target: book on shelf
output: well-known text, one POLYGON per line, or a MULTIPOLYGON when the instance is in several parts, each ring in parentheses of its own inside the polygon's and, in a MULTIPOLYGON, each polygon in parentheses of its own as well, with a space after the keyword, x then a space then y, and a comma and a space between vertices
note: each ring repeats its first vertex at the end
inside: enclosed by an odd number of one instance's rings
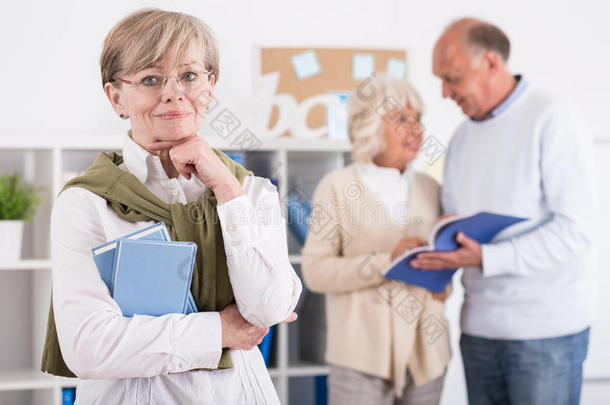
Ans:
POLYGON ((258 346, 260 350, 264 360, 266 366, 269 367, 272 355, 272 346, 274 338, 275 330, 275 326, 270 326, 269 331, 258 346))
POLYGON ((496 235, 505 229, 527 219, 516 217, 496 214, 488 212, 481 212, 471 216, 455 216, 439 221, 430 232, 427 246, 419 247, 406 251, 389 264, 383 272, 385 278, 396 280, 428 289, 434 292, 442 292, 457 270, 458 268, 438 270, 423 270, 412 267, 410 263, 419 253, 432 252, 443 252, 457 250, 460 246, 456 240, 456 235, 460 232, 482 244, 491 242, 496 235))
POLYGON ((75 388, 62 388, 62 405, 73 405, 75 401, 75 388))
POLYGON ((311 200, 303 201, 294 193, 292 193, 288 196, 287 205, 287 220, 290 231, 301 245, 304 245, 307 235, 308 229, 308 225, 307 221, 310 215, 312 208, 311 200))

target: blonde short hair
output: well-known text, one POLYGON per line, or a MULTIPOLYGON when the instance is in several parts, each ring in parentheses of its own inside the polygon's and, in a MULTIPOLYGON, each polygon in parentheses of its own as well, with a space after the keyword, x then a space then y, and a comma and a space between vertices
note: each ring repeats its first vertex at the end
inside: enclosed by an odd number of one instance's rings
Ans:
MULTIPOLYGON (((212 31, 204 22, 193 16, 183 13, 166 11, 155 8, 145 8, 136 11, 125 17, 113 27, 105 39, 100 59, 102 87, 116 75, 132 74, 154 65, 170 55, 174 57, 176 61, 181 61, 188 48, 194 39, 204 55, 203 63, 207 71, 213 71, 217 83, 219 74, 218 62, 219 58, 217 44, 212 31)), ((113 82, 118 88, 121 82, 113 82)))
POLYGON ((359 162, 370 162, 375 155, 383 150, 385 146, 380 129, 385 115, 408 106, 421 115, 423 111, 423 104, 419 95, 411 85, 405 80, 389 78, 381 74, 377 74, 367 79, 350 96, 348 103, 348 132, 352 147, 352 160, 359 162))

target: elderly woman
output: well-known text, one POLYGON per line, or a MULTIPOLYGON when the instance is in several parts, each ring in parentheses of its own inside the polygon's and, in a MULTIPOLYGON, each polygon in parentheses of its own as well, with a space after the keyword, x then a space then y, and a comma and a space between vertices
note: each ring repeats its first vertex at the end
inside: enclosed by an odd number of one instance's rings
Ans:
POLYGON ((326 360, 332 365, 328 381, 330 404, 439 404, 446 365, 450 358, 447 323, 443 313, 447 291, 437 295, 418 287, 384 279, 381 273, 392 260, 408 249, 427 244, 425 238, 441 214, 439 185, 430 177, 414 171, 412 163, 422 142, 422 128, 419 123, 422 107, 421 99, 407 82, 376 76, 361 86, 351 97, 349 111, 349 133, 353 148, 353 164, 329 174, 322 179, 315 192, 310 230, 303 252, 303 276, 308 287, 313 291, 326 294, 327 336, 326 360))
POLYGON ((75 404, 221 404, 280 403, 257 345, 273 324, 294 319, 293 311, 301 291, 300 282, 289 262, 277 190, 267 179, 254 176, 197 135, 212 100, 214 86, 218 79, 218 50, 209 26, 191 15, 146 8, 127 16, 112 29, 105 40, 100 62, 103 87, 115 113, 132 124, 123 144, 122 154, 101 154, 85 174, 69 182, 56 200, 51 221, 53 294, 42 368, 56 375, 79 376, 75 404), (91 248, 150 225, 156 221, 165 221, 173 240, 197 241, 198 251, 191 288, 199 313, 124 317, 100 277, 92 259, 91 248))

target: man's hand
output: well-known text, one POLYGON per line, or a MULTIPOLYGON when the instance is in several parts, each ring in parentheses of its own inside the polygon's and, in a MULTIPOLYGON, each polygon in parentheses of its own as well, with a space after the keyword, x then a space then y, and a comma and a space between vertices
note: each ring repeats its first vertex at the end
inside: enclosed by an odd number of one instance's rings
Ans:
POLYGON ((424 246, 428 245, 428 241, 424 239, 417 237, 407 237, 399 240, 393 251, 391 255, 391 259, 392 261, 406 251, 413 249, 417 247, 424 246))
MULTIPOLYGON (((222 348, 250 350, 260 343, 268 332, 269 328, 258 327, 251 324, 243 318, 235 304, 231 304, 221 311, 220 314, 222 329, 222 348)), ((293 312, 283 323, 293 322, 297 318, 297 314, 293 312)))
POLYGON ((415 259, 410 262, 411 266, 424 270, 440 270, 470 266, 482 267, 482 252, 481 245, 461 232, 459 232, 456 239, 461 246, 456 251, 446 252, 441 252, 421 253, 417 255, 415 259))

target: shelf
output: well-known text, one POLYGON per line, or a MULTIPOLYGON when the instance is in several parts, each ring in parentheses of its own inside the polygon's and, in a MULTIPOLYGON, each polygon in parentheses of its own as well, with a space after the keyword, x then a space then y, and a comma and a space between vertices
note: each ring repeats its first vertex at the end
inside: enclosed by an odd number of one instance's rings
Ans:
POLYGON ((305 362, 294 364, 289 366, 286 371, 286 375, 290 377, 303 377, 307 376, 328 375, 330 368, 328 365, 324 365, 305 362))
MULTIPOLYGON (((67 136, 30 136, 18 137, 0 136, 0 149, 31 150, 50 150, 54 149, 73 150, 122 150, 123 135, 67 136)), ((338 152, 347 152, 351 150, 351 146, 348 140, 331 140, 326 138, 312 139, 311 140, 286 137, 267 140, 263 140, 261 144, 245 149, 231 144, 230 140, 224 140, 220 138, 203 135, 212 147, 224 150, 281 151, 338 152)))
POLYGON ((330 368, 329 366, 310 363, 303 363, 303 364, 291 366, 287 368, 284 372, 277 368, 272 368, 268 370, 270 375, 272 378, 279 377, 283 375, 290 377, 304 377, 324 375, 328 375, 330 368))
POLYGON ((17 370, 6 370, 0 371, 0 391, 2 391, 36 389, 47 389, 57 387, 57 380, 55 376, 45 374, 40 371, 31 369, 19 369, 17 370))
POLYGON ((59 385, 63 388, 72 388, 76 387, 76 386, 80 380, 79 378, 58 377, 56 377, 56 381, 57 380, 59 385))
POLYGON ((28 259, 26 260, 21 260, 17 262, 8 263, 4 262, 0 262, 0 271, 15 270, 51 270, 51 261, 46 259, 28 259))

